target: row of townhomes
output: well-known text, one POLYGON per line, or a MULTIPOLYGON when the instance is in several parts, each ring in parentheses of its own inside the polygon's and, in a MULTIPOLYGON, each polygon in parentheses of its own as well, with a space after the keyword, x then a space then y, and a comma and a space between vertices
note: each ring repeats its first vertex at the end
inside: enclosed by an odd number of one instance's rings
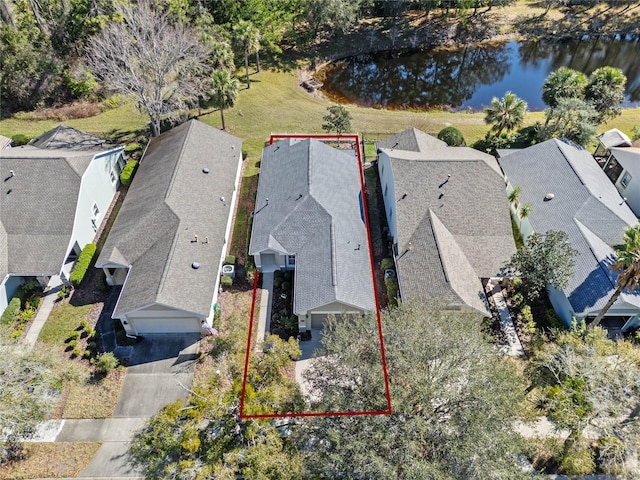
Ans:
MULTIPOLYGON (((401 301, 436 301, 447 308, 490 315, 485 289, 487 281, 505 276, 505 266, 516 250, 511 221, 519 205, 509 205, 508 193, 518 186, 520 203, 531 205, 529 216, 518 220, 523 238, 550 230, 564 230, 578 255, 572 277, 564 290, 548 285, 549 298, 559 316, 569 325, 573 318, 594 318, 615 289, 616 276, 609 268, 616 259, 612 246, 621 242, 624 228, 635 225, 640 207, 640 148, 617 129, 604 133, 594 154, 556 138, 522 150, 499 151, 498 158, 467 147, 453 147, 414 128, 377 142, 377 166, 401 301)), ((196 333, 212 322, 217 306, 221 269, 229 248, 242 165, 242 141, 231 135, 193 119, 149 141, 134 180, 95 264, 103 270, 108 284, 121 291, 112 317, 119 319, 128 335, 156 333, 196 333)), ((311 136, 278 140, 263 149, 249 250, 266 283, 278 269, 294 271, 293 308, 301 332, 321 327, 328 315, 363 313, 377 308, 363 188, 362 164, 353 149, 336 149, 311 136)), ((22 282, 34 277, 45 289, 67 282, 73 263, 84 246, 94 240, 118 188, 119 176, 125 161, 123 147, 107 145, 100 139, 62 125, 19 148, 3 142, 0 154, 3 193, 0 199, 0 312, 22 282)), ((627 329, 640 323, 640 294, 625 291, 607 314, 607 321, 627 329)))

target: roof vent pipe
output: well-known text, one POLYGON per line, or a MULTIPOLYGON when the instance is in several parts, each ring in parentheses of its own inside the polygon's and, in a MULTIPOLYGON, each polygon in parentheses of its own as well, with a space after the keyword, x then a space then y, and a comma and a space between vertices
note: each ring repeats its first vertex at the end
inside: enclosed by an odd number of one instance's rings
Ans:
POLYGON ((553 200, 552 199, 556 196, 552 193, 547 193, 549 194, 546 194, 544 198, 545 198, 545 201, 553 200))

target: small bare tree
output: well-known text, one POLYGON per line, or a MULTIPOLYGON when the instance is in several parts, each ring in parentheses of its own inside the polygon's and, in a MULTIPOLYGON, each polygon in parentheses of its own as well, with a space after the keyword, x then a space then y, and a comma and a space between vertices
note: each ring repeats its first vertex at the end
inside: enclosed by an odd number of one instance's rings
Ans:
POLYGON ((209 50, 194 31, 174 20, 169 13, 160 11, 152 6, 149 0, 142 0, 136 4, 117 5, 116 10, 122 21, 113 23, 103 30, 90 41, 87 52, 87 61, 97 78, 103 82, 106 89, 129 96, 149 115, 153 137, 159 135, 161 122, 164 117, 173 122, 185 117, 188 111, 208 89, 209 76, 211 69, 208 63, 209 50))

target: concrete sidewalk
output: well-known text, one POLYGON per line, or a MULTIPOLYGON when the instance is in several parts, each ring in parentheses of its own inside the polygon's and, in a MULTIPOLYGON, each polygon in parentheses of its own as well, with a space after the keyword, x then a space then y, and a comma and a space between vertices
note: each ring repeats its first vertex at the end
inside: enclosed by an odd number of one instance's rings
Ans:
POLYGON ((270 331, 270 323, 272 312, 272 300, 274 285, 274 275, 273 271, 269 271, 261 273, 262 281, 262 287, 260 291, 260 302, 258 314, 257 332, 255 350, 257 352, 262 352, 266 333, 270 331))
POLYGON ((38 311, 29 328, 22 342, 23 348, 28 351, 33 349, 40 333, 58 299, 57 293, 61 290, 62 285, 58 285, 43 294, 38 311))

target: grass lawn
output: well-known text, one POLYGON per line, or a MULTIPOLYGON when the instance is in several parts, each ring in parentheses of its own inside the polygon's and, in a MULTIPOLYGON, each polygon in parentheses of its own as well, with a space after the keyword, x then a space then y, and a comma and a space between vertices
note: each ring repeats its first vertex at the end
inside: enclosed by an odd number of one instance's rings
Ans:
POLYGON ((72 331, 74 331, 87 316, 91 310, 92 305, 74 306, 67 302, 56 305, 50 314, 47 321, 40 333, 37 341, 47 344, 62 345, 72 331))
POLYGON ((53 443, 29 443, 25 444, 27 455, 26 459, 15 464, 0 466, 0 478, 17 480, 39 478, 74 478, 81 473, 102 444, 98 442, 55 442, 53 443))
POLYGON ((70 382, 68 392, 65 399, 62 414, 62 418, 80 418, 84 419, 99 418, 111 418, 115 411, 124 379, 125 373, 124 368, 119 368, 111 371, 107 376, 95 378, 91 377, 85 383, 70 382))

